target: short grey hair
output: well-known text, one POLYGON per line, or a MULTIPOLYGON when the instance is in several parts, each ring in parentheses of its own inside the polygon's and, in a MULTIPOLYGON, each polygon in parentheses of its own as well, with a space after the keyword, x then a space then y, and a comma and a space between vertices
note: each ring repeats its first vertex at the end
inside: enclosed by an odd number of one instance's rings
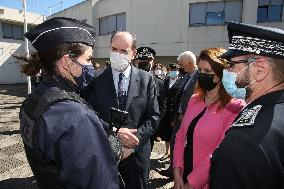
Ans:
POLYGON ((186 51, 182 53, 178 56, 177 61, 179 61, 185 57, 187 57, 190 61, 193 65, 194 64, 195 67, 197 67, 196 62, 196 58, 195 54, 190 51, 186 51))

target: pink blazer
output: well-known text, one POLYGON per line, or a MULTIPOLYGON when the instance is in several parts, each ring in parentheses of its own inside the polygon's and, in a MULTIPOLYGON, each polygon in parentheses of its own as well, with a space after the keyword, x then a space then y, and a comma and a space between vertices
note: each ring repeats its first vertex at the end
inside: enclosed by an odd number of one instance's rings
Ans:
MULTIPOLYGON (((217 111, 218 104, 210 104, 203 115, 199 120, 194 130, 193 139, 193 168, 192 172, 188 175, 187 179, 190 184, 196 189, 208 188, 209 179, 210 157, 213 152, 222 140, 224 137, 225 133, 232 123, 238 114, 245 105, 245 101, 238 99, 232 99, 224 108, 217 111)), ((184 148, 186 143, 187 135, 187 131, 189 126, 191 122, 206 106, 203 100, 201 100, 196 94, 189 100, 187 109, 183 119, 179 130, 176 135, 176 139, 174 149, 174 157, 173 166, 183 169, 184 165, 184 148)))

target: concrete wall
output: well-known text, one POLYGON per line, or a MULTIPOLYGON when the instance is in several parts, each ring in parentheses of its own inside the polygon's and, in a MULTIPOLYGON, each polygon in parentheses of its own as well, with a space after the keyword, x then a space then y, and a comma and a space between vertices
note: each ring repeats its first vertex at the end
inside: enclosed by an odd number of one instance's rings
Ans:
MULTIPOLYGON (((13 9, 8 8, 0 6, 0 9, 4 9, 4 14, 0 14, 0 84, 26 83, 27 81, 25 75, 21 73, 21 69, 20 65, 11 55, 14 53, 19 55, 21 54, 25 54, 24 40, 20 40, 8 39, 3 38, 2 24, 3 22, 12 24, 21 25, 23 26, 24 19, 23 18, 23 14, 19 10, 13 9)), ((32 13, 27 13, 26 17, 27 19, 27 23, 31 25, 37 25, 42 22, 45 18, 41 15, 32 13)), ((29 44, 29 45, 32 50, 31 44, 29 44)))
MULTIPOLYGON (((99 18, 121 13, 126 12, 126 30, 134 34, 137 39, 137 46, 149 46, 155 49, 157 53, 157 58, 160 63, 167 65, 173 62, 180 53, 185 51, 190 50, 198 55, 201 49, 212 47, 222 47, 227 48, 229 44, 228 43, 227 30, 225 25, 215 26, 203 26, 195 27, 189 26, 189 3, 213 2, 220 1, 218 0, 134 0, 88 0, 85 2, 81 3, 63 11, 60 15, 81 19, 79 13, 87 11, 88 5, 92 4, 92 24, 97 30, 97 34, 99 34, 99 18)), ((252 24, 256 24, 284 29, 284 14, 281 22, 257 23, 257 14, 258 0, 243 0, 242 11, 242 22, 252 24)), ((94 51, 94 57, 98 59, 98 62, 102 62, 109 57, 109 50, 111 34, 107 35, 96 36, 97 42, 94 51)), ((87 12, 85 15, 89 15, 87 12)))
POLYGON ((88 24, 92 25, 92 13, 93 1, 91 0, 87 0, 85 1, 68 8, 61 11, 57 13, 51 15, 49 18, 54 17, 68 17, 77 19, 82 21, 86 19, 88 24))
MULTIPOLYGON (((0 14, 0 20, 2 20, 14 22, 23 23, 24 21, 23 17, 23 13, 20 11, 16 9, 7 8, 7 7, 0 6, 0 9, 4 9, 4 14, 0 14)), ((27 20, 27 23, 30 24, 37 25, 43 22, 44 16, 39 14, 31 13, 27 12, 26 16, 27 20)))
MULTIPOLYGON (((108 59, 111 34, 99 36, 99 18, 116 14, 126 13, 126 30, 134 34, 137 39, 137 46, 149 46, 155 49, 157 53, 156 59, 162 64, 167 65, 175 61, 177 56, 182 52, 189 50, 197 54, 204 48, 220 46, 227 48, 228 44, 227 30, 225 25, 217 26, 205 26, 195 27, 189 26, 189 4, 192 3, 218 1, 220 0, 125 0, 87 0, 78 4, 52 15, 49 17, 62 16, 74 18, 81 20, 87 19, 87 23, 92 25, 97 29, 96 44, 94 51, 94 57, 101 63, 108 59)), ((16 61, 10 56, 13 51, 24 52, 24 40, 10 40, 2 38, 2 24, 0 24, 0 83, 14 83, 25 82, 25 76, 21 75, 19 69, 19 65, 14 63, 16 61)), ((243 0, 242 22, 252 24, 256 24, 284 29, 284 14, 281 22, 257 23, 257 12, 258 0, 243 0)), ((0 6, 4 10, 4 14, 0 15, 0 22, 23 23, 23 19, 22 14, 18 10, 6 8, 0 6)), ((27 13, 28 23, 37 25, 43 21, 43 17, 37 14, 27 13)))
MULTIPOLYGON (((94 8, 96 13, 95 18, 93 23, 96 28, 99 28, 98 19, 109 15, 118 14, 124 12, 126 13, 126 30, 136 35, 138 46, 149 46, 153 48, 157 51, 157 56, 173 56, 180 52, 184 45, 181 39, 181 23, 182 23, 180 10, 182 5, 180 0, 154 0, 156 1, 148 0, 116 0, 114 5, 114 0, 101 0, 95 4, 94 8)), ((98 42, 96 48, 95 56, 101 58, 108 56, 110 40, 111 35, 97 36, 98 42)))
MULTIPOLYGON (((172 62, 172 58, 169 59, 160 57, 175 57, 180 53, 184 51, 189 50, 197 54, 204 48, 214 47, 218 46, 228 48, 228 43, 227 30, 225 25, 217 26, 207 26, 193 27, 189 26, 189 3, 211 2, 216 0, 149 0, 102 0, 94 5, 93 12, 97 13, 94 15, 93 25, 97 28, 99 28, 98 19, 110 15, 126 12, 126 29, 136 35, 138 42, 138 46, 150 46, 156 50, 158 58, 167 64, 172 62)), ((252 24, 257 24, 274 27, 284 28, 284 22, 266 23, 257 23, 257 12, 258 0, 243 0, 242 22, 252 24)), ((111 35, 97 36, 97 45, 95 51, 95 57, 104 58, 108 56, 110 39, 111 35)))

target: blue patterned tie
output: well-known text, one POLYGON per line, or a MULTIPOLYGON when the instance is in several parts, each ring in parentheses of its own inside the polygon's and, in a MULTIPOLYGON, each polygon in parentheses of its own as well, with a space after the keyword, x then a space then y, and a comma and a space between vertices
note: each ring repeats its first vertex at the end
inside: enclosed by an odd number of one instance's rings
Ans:
POLYGON ((127 95, 126 92, 123 80, 124 74, 122 73, 119 74, 118 89, 118 108, 122 110, 125 110, 126 108, 127 95))

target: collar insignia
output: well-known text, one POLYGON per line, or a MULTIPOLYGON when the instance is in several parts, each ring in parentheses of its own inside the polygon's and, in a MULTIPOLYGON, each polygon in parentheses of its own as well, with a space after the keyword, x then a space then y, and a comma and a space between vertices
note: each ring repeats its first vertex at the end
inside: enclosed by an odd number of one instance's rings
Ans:
POLYGON ((264 106, 260 105, 257 105, 249 109, 245 109, 241 114, 241 115, 232 125, 232 127, 237 127, 250 126, 254 125, 255 119, 258 113, 261 109, 264 106))

